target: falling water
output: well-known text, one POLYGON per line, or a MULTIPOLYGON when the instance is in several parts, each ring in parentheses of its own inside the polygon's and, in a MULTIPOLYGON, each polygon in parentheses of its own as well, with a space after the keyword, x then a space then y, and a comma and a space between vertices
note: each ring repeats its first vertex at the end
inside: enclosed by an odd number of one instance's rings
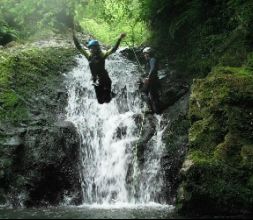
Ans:
POLYGON ((135 116, 140 115, 144 105, 137 90, 137 82, 139 75, 136 65, 117 54, 112 56, 107 62, 106 66, 113 83, 112 87, 117 96, 108 104, 101 105, 97 103, 93 86, 91 84, 91 76, 87 61, 82 57, 77 58, 78 66, 66 76, 67 80, 69 97, 67 109, 67 120, 72 121, 76 126, 81 137, 81 169, 80 174, 82 182, 83 200, 84 204, 133 204, 140 203, 145 204, 156 201, 156 197, 161 192, 162 178, 160 164, 160 160, 163 149, 163 144, 161 141, 161 135, 163 131, 160 125, 161 117, 156 115, 157 125, 156 134, 148 144, 150 151, 143 170, 138 173, 139 185, 133 184, 135 171, 130 172, 131 168, 136 167, 133 163, 137 164, 134 152, 134 146, 140 135, 139 129, 136 123, 135 116), (135 195, 138 190, 138 196, 135 195))

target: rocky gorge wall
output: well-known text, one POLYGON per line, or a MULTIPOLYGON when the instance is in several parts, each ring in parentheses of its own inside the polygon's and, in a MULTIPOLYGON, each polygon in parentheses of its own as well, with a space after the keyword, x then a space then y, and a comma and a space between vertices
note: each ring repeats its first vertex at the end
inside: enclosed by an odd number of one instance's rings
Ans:
POLYGON ((181 213, 207 215, 225 215, 252 214, 253 196, 253 187, 252 183, 253 173, 253 105, 253 76, 252 67, 249 65, 241 67, 216 67, 205 79, 196 79, 193 83, 190 97, 189 112, 190 127, 189 132, 189 146, 184 163, 180 172, 180 186, 178 192, 178 206, 181 213))
MULTIPOLYGON (((162 123, 167 125, 163 137, 166 147, 161 162, 166 181, 163 187, 163 196, 168 203, 177 204, 178 211, 186 215, 191 215, 219 214, 224 215, 251 214, 253 193, 252 176, 252 131, 253 82, 252 71, 252 55, 247 61, 242 67, 217 67, 205 78, 193 80, 192 85, 168 70, 161 81, 162 85, 161 97, 164 104, 163 119, 162 123)), ((64 121, 67 93, 64 83, 64 73, 68 72, 75 64, 75 51, 70 43, 51 45, 41 42, 25 47, 18 47, 0 50, 0 205, 8 202, 13 206, 35 206, 58 205, 67 197, 71 196, 70 204, 80 204, 82 199, 79 176, 79 136, 73 124, 64 121)), ((141 161, 147 143, 154 134, 154 116, 147 116, 143 129, 143 135, 138 144, 138 156, 141 161)))

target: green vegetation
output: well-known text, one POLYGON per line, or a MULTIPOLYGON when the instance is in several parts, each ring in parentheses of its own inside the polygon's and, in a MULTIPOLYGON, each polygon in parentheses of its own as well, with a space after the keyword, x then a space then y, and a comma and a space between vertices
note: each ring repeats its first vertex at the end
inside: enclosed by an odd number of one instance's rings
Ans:
POLYGON ((95 0, 88 0, 85 5, 79 5, 76 9, 76 21, 80 23, 83 28, 103 41, 107 43, 112 43, 115 39, 119 32, 123 31, 127 32, 129 37, 127 40, 132 44, 138 45, 143 44, 149 44, 156 48, 160 56, 164 58, 164 54, 166 54, 165 58, 171 67, 185 73, 200 76, 204 76, 211 71, 212 67, 218 65, 239 67, 244 63, 248 56, 252 52, 253 38, 253 3, 249 0, 242 0, 209 1, 195 0, 188 1, 180 0, 176 1, 172 0, 126 0, 128 1, 108 0, 99 1, 95 0))
POLYGON ((250 212, 253 202, 253 190, 252 186, 253 168, 253 141, 252 137, 253 127, 253 111, 252 107, 253 101, 253 71, 246 67, 218 67, 213 70, 206 79, 194 81, 191 95, 189 115, 191 122, 191 126, 189 134, 190 147, 187 158, 191 161, 191 165, 187 171, 182 173, 181 195, 178 198, 178 203, 182 212, 190 213, 193 212, 209 214, 234 214, 250 212))
MULTIPOLYGON (((4 44, 7 43, 13 39, 19 38, 20 39, 26 39, 34 35, 38 35, 38 37, 46 36, 50 35, 54 33, 64 33, 68 28, 73 26, 73 16, 75 4, 73 4, 73 1, 67 0, 39 0, 35 1, 31 0, 20 1, 12 0, 1 0, 0 5, 0 44, 4 44)), ((75 1, 76 4, 82 2, 81 0, 79 1, 75 1)))
POLYGON ((83 7, 77 7, 77 20, 80 21, 81 26, 89 33, 93 34, 99 39, 106 43, 113 43, 119 34, 119 33, 124 32, 128 33, 128 44, 132 46, 139 45, 144 42, 148 39, 149 33, 145 21, 140 18, 141 10, 142 10, 140 0, 105 0, 103 1, 91 0, 87 2, 87 7, 81 8, 83 7))
POLYGON ((0 52, 0 121, 10 121, 14 122, 26 120, 28 116, 28 112, 27 105, 29 105, 29 100, 34 93, 41 87, 43 87, 43 83, 50 83, 50 80, 58 74, 70 68, 73 60, 74 50, 73 49, 55 48, 48 48, 40 49, 31 47, 26 49, 8 53, 4 52, 0 52))
POLYGON ((141 7, 139 0, 122 0, 118 1, 114 0, 105 0, 101 1, 93 0, 80 0, 76 1, 66 0, 57 0, 53 1, 49 0, 40 0, 36 1, 30 0, 23 1, 9 0, 2 0, 0 3, 0 22, 1 26, 0 33, 0 44, 8 43, 10 41, 14 39, 25 39, 36 36, 37 38, 50 35, 54 33, 64 33, 70 28, 72 28, 75 21, 77 27, 81 26, 85 31, 96 36, 97 38, 105 43, 112 44, 121 32, 127 32, 129 37, 128 40, 130 45, 138 45, 145 41, 149 35, 145 21, 140 19, 141 7))

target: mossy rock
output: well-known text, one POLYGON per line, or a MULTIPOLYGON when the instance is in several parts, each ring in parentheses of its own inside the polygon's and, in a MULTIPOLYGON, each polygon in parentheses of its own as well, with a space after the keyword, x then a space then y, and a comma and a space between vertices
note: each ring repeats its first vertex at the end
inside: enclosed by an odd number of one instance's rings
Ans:
POLYGON ((209 158, 203 159, 203 155, 197 162, 196 157, 193 160, 194 162, 184 175, 184 182, 181 186, 180 190, 180 194, 178 197, 178 201, 180 201, 180 212, 194 215, 198 214, 203 215, 203 214, 216 215, 218 214, 223 215, 235 215, 250 212, 252 205, 252 195, 253 197, 252 186, 248 185, 248 181, 250 170, 240 170, 218 161, 207 159, 209 158))
POLYGON ((251 54, 248 54, 248 56, 247 60, 245 64, 246 68, 250 70, 253 70, 253 53, 249 53, 251 54))
POLYGON ((243 145, 241 149, 241 153, 240 155, 242 159, 242 165, 245 166, 250 167, 248 168, 253 169, 253 145, 251 144, 247 145, 243 145))
POLYGON ((0 203, 4 203, 7 195, 11 195, 12 191, 19 193, 26 189, 28 180, 26 177, 26 172, 21 169, 24 163, 23 152, 25 148, 24 137, 29 129, 42 130, 50 125, 52 126, 54 120, 65 104, 65 99, 58 95, 65 92, 64 78, 64 74, 72 69, 76 63, 75 58, 76 52, 74 48, 65 47, 35 47, 29 44, 26 46, 22 46, 0 50, 0 187, 2 194, 0 197, 0 203))
POLYGON ((181 184, 177 200, 179 211, 183 213, 202 214, 211 214, 234 215, 239 214, 252 213, 253 199, 252 177, 253 173, 252 159, 253 147, 253 71, 245 67, 217 67, 204 79, 194 81, 190 102, 189 117, 191 121, 191 127, 189 131, 189 139, 190 145, 187 157, 191 161, 191 165, 187 170, 182 169, 181 174, 181 184))
POLYGON ((58 77, 63 73, 73 68, 75 51, 70 48, 28 48, 8 51, 0 51, 0 121, 10 121, 15 122, 29 119, 29 111, 28 107, 30 98, 39 90, 47 85, 50 85, 54 78, 58 77))

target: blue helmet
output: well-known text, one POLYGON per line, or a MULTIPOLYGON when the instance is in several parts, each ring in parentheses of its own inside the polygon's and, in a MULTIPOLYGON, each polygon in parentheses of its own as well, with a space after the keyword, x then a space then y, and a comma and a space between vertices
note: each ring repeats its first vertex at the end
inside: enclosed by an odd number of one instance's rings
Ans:
POLYGON ((96 40, 91 40, 88 42, 88 46, 87 44, 88 48, 89 48, 93 46, 99 46, 99 42, 96 40))

